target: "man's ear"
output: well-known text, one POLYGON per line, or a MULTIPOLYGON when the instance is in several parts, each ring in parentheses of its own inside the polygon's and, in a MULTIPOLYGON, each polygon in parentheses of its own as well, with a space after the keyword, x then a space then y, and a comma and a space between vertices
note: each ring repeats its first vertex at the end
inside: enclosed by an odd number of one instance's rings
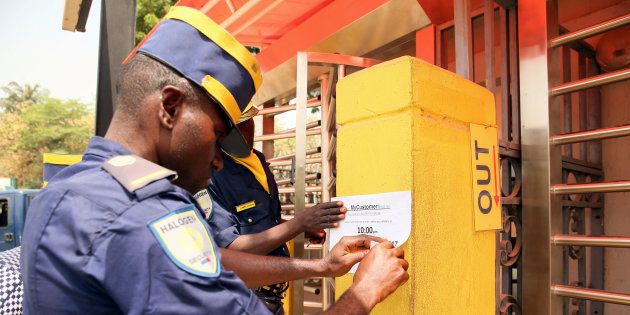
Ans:
POLYGON ((170 130, 173 129, 174 123, 178 118, 182 110, 182 106, 185 98, 184 91, 180 88, 168 85, 161 89, 160 94, 160 100, 159 113, 158 113, 161 125, 170 130))

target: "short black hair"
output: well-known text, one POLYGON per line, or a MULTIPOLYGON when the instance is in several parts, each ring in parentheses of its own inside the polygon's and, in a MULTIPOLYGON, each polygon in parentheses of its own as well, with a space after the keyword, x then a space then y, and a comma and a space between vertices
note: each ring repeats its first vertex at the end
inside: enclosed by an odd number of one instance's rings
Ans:
POLYGON ((168 85, 174 86, 183 89, 185 97, 191 100, 196 100, 202 96, 200 91, 176 71, 149 56, 142 53, 137 53, 127 64, 123 65, 116 87, 117 95, 118 110, 125 112, 127 114, 136 114, 143 99, 156 90, 160 90, 168 85))
POLYGON ((217 109, 224 123, 230 125, 231 119, 215 99, 199 87, 184 77, 177 71, 150 56, 140 52, 130 59, 128 63, 123 66, 116 86, 117 94, 117 112, 122 112, 127 118, 137 119, 140 112, 140 104, 149 94, 161 89, 168 85, 174 86, 180 88, 184 91, 184 96, 190 101, 199 104, 202 98, 207 98, 217 109))

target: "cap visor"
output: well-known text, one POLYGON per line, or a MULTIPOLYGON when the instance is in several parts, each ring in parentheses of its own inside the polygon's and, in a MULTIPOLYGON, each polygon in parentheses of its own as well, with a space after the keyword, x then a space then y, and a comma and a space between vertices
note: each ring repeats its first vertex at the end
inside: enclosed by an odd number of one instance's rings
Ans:
POLYGON ((229 133, 221 142, 221 148, 227 153, 232 156, 240 158, 244 158, 250 155, 250 150, 249 146, 240 132, 239 129, 234 126, 231 129, 229 133))

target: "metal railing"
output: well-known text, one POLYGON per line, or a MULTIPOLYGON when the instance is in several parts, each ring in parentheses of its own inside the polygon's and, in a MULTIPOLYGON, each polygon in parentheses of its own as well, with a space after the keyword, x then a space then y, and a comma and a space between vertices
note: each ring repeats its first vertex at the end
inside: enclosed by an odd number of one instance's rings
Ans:
POLYGON ((630 306, 630 295, 599 290, 582 288, 562 285, 553 285, 551 288, 551 292, 556 295, 566 297, 581 299, 585 299, 602 302, 626 305, 630 306))
MULTIPOLYGON (((280 156, 274 158, 268 159, 267 162, 274 162, 288 159, 292 159, 295 155, 296 154, 290 154, 286 155, 280 156)), ((321 153, 321 147, 317 147, 315 148, 307 149, 306 154, 307 155, 311 155, 321 153)))
POLYGON ((604 247, 626 248, 630 248, 630 238, 628 237, 597 236, 566 235, 563 234, 561 235, 555 235, 551 237, 551 244, 559 246, 581 246, 604 247))
POLYGON ((597 35, 602 33, 625 25, 630 23, 630 14, 629 14, 583 29, 565 34, 564 34, 555 38, 551 40, 549 44, 551 48, 552 48, 575 41, 597 35))
MULTIPOLYGON (((539 1, 525 0, 519 2, 519 56, 521 115, 521 127, 523 143, 522 152, 523 164, 528 166, 523 172, 523 196, 527 195, 528 201, 523 203, 523 239, 527 240, 527 253, 523 258, 523 314, 558 314, 576 312, 586 312, 585 300, 590 300, 589 313, 603 313, 603 303, 630 305, 630 295, 600 290, 566 285, 574 275, 570 275, 571 268, 578 268, 578 284, 586 286, 586 259, 580 247, 590 247, 591 273, 589 284, 599 288, 604 288, 603 280, 595 282, 594 263, 603 274, 603 259, 594 261, 595 250, 602 255, 602 248, 630 248, 630 238, 623 236, 603 236, 603 228, 594 227, 595 223, 591 222, 591 235, 587 235, 582 222, 587 209, 577 210, 575 206, 564 206, 568 202, 579 202, 566 195, 613 193, 630 191, 630 180, 593 182, 589 183, 587 174, 577 179, 575 184, 567 184, 570 172, 563 168, 564 159, 583 161, 582 169, 589 169, 589 160, 584 142, 630 136, 630 126, 587 130, 589 119, 597 120, 590 111, 579 117, 579 132, 573 132, 573 119, 570 93, 579 92, 579 114, 586 112, 588 96, 584 90, 630 79, 630 68, 597 75, 599 70, 591 68, 592 57, 578 50, 577 59, 578 80, 572 74, 571 49, 584 46, 578 41, 630 24, 630 14, 622 11, 622 16, 588 27, 560 35, 558 0, 539 1), (574 158, 572 143, 580 143, 580 159, 574 158), (571 267, 568 259, 577 259, 577 267, 571 267), (577 299, 571 302, 561 297, 577 299), (579 233, 572 236, 569 231, 579 233)), ((588 203, 589 197, 584 197, 581 201, 588 203)), ((601 207, 592 211, 602 211, 601 207)))
MULTIPOLYGON (((305 186, 304 190, 305 192, 314 193, 321 193, 322 189, 322 186, 317 185, 319 186, 305 186)), ((278 188, 279 193, 281 194, 296 193, 296 188, 294 187, 281 187, 283 188, 278 188)))
MULTIPOLYGON (((366 67, 380 63, 379 60, 338 54, 305 52, 298 52, 297 57, 296 104, 262 108, 257 114, 266 118, 271 118, 275 115, 295 110, 296 127, 288 130, 256 136, 253 141, 273 141, 281 139, 295 138, 295 152, 266 160, 271 167, 294 166, 294 176, 293 180, 285 178, 276 180, 277 185, 281 186, 290 185, 293 181, 293 186, 278 187, 279 194, 294 194, 293 204, 280 205, 283 212, 293 211, 294 215, 313 205, 305 202, 306 193, 319 195, 322 201, 329 201, 334 194, 336 181, 335 173, 330 164, 336 160, 336 144, 335 99, 331 93, 334 83, 345 76, 345 66, 366 67), (319 83, 320 97, 307 99, 309 85, 313 86, 308 80, 308 69, 310 65, 323 66, 330 68, 329 74, 320 75, 318 79, 319 83), (321 119, 310 123, 306 123, 306 109, 321 106, 321 119), (321 147, 306 149, 307 136, 321 135, 321 147), (321 163, 321 173, 311 174, 306 174, 305 165, 321 163), (320 181, 318 185, 305 185, 314 181, 320 181), (318 153, 322 155, 315 157, 306 157, 318 153), (337 71, 337 78, 332 76, 337 71)), ((293 281, 292 300, 290 308, 293 314, 303 314, 303 307, 313 307, 326 309, 333 300, 334 290, 333 282, 323 277, 322 286, 322 303, 304 301, 303 296, 305 289, 303 280, 293 281)), ((304 246, 304 237, 300 234, 293 240, 295 257, 305 257, 305 250, 327 252, 329 244, 304 246)), ((293 217, 285 214, 282 219, 289 219, 293 217)))
POLYGON ((613 182, 590 183, 580 184, 558 184, 550 186, 550 193, 560 195, 567 194, 573 194, 596 193, 604 193, 623 192, 630 191, 630 181, 615 181, 613 182))
POLYGON ((560 145, 581 142, 587 141, 609 139, 627 136, 630 136, 630 125, 626 125, 624 126, 598 129, 594 130, 565 134, 558 135, 550 137, 550 143, 556 145, 560 145))
MULTIPOLYGON (((310 174, 305 177, 305 178, 307 181, 311 181, 321 179, 321 174, 319 173, 315 173, 317 174, 310 174)), ((276 183, 279 186, 291 184, 291 179, 280 179, 282 180, 277 180, 276 183)))
MULTIPOLYGON (((293 165, 291 160, 279 160, 281 161, 276 161, 270 162, 268 163, 270 167, 283 166, 293 165)), ((310 164, 321 163, 323 159, 319 158, 307 158, 305 161, 306 164, 310 164)))
MULTIPOLYGON (((295 138, 297 133, 294 131, 295 132, 276 133, 257 136, 253 137, 255 142, 261 141, 274 140, 290 138, 295 138)), ((315 129, 306 130, 306 135, 317 135, 321 133, 321 129, 319 128, 313 128, 315 129)))
POLYGON ((560 85, 551 88, 550 93, 551 96, 557 96, 569 93, 580 91, 586 89, 600 86, 617 82, 624 80, 630 79, 630 69, 625 69, 614 72, 604 74, 583 79, 570 82, 560 85))
MULTIPOLYGON (((279 106, 271 107, 261 109, 258 114, 259 115, 263 115, 272 116, 291 111, 296 109, 296 105, 283 105, 279 106)), ((309 108, 321 106, 321 102, 316 98, 312 98, 307 101, 307 108, 309 108)))

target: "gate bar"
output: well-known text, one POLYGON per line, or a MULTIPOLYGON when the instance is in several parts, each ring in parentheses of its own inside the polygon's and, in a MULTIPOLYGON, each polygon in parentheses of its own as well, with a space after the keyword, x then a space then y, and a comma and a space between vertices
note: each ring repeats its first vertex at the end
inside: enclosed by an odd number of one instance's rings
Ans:
POLYGON ((625 125, 625 126, 606 128, 592 130, 574 133, 564 134, 553 136, 550 139, 550 143, 556 145, 568 144, 572 143, 595 140, 617 138, 617 137, 630 136, 630 125, 625 125))
MULTIPOLYGON (((294 210, 294 204, 284 204, 286 205, 281 205, 281 210, 283 211, 294 210)), ((283 215, 282 218, 286 220, 289 220, 293 218, 293 216, 289 215, 283 215)), ((305 203, 305 208, 308 208, 313 206, 316 204, 308 203, 306 205, 305 203)))
MULTIPOLYGON (((306 129, 310 129, 321 126, 321 120, 317 120, 306 124, 306 129)), ((292 128, 288 129, 278 132, 280 135, 281 133, 294 132, 295 130, 295 128, 292 128)))
POLYGON ((630 237, 622 237, 600 236, 592 236, 572 235, 559 234, 551 236, 551 244, 559 246, 582 246, 605 247, 626 248, 630 248, 630 237))
MULTIPOLYGON (((260 141, 270 140, 274 140, 288 138, 292 138, 296 137, 296 133, 294 132, 285 132, 287 133, 270 134, 258 136, 257 135, 254 139, 255 142, 260 141)), ((315 128, 306 131, 306 135, 313 135, 320 134, 320 128, 315 128)))
MULTIPOLYGON (((284 105, 280 106, 277 106, 273 107, 263 108, 259 110, 258 115, 266 115, 271 116, 275 115, 294 110, 296 109, 296 105, 284 105)), ((316 98, 312 98, 307 101, 307 108, 316 107, 321 106, 321 102, 316 98)))
POLYGON ((630 305, 630 295, 626 294, 610 292, 599 290, 582 288, 563 285, 553 285, 551 288, 551 292, 556 295, 566 297, 591 300, 624 305, 630 305))
POLYGON ((625 25, 630 23, 630 14, 626 14, 626 15, 610 20, 603 22, 599 24, 576 31, 565 34, 552 39, 549 44, 550 48, 556 47, 570 42, 586 38, 597 35, 602 33, 625 25))
POLYGON ((587 78, 570 82, 553 87, 550 91, 550 96, 556 96, 578 91, 586 89, 616 82, 628 79, 630 79, 630 69, 626 69, 618 71, 600 75, 587 78))
POLYGON ((625 181, 603 182, 597 183, 575 184, 562 184, 552 185, 550 188, 550 193, 558 195, 569 194, 592 193, 602 193, 619 192, 623 192, 630 191, 630 181, 625 181))
POLYGON ((334 135, 331 137, 329 151, 326 157, 328 161, 332 160, 333 157, 336 152, 336 136, 334 135))
POLYGON ((326 124, 329 131, 332 132, 333 129, 336 128, 336 124, 334 124, 336 116, 336 99, 335 97, 331 97, 328 113, 326 117, 327 124, 326 124))
MULTIPOLYGON (((267 160, 267 162, 274 162, 289 159, 294 158, 292 157, 296 155, 294 154, 287 154, 289 155, 285 155, 272 158, 267 160)), ((321 147, 317 146, 319 147, 308 149, 307 148, 306 155, 311 155, 321 153, 321 147)))
MULTIPOLYGON (((316 174, 312 174, 306 175, 305 179, 308 181, 312 180, 316 180, 321 178, 321 174, 319 173, 314 173, 316 174)), ((276 183, 278 186, 283 185, 287 185, 291 183, 291 179, 280 179, 282 180, 277 180, 276 183)), ((308 163, 308 158, 307 160, 307 165, 308 163)))
MULTIPOLYGON (((290 160, 281 160, 283 161, 278 161, 270 162, 268 163, 270 167, 281 166, 287 166, 292 164, 292 161, 290 160)), ((315 157, 317 158, 307 158, 305 163, 308 164, 314 164, 321 163, 321 158, 319 157, 315 157)))
MULTIPOLYGON (((306 186, 305 188, 305 192, 320 192, 322 191, 322 187, 320 186, 306 186)), ((279 188, 279 193, 284 194, 293 193, 295 192, 295 188, 293 187, 289 187, 285 188, 279 188)))

